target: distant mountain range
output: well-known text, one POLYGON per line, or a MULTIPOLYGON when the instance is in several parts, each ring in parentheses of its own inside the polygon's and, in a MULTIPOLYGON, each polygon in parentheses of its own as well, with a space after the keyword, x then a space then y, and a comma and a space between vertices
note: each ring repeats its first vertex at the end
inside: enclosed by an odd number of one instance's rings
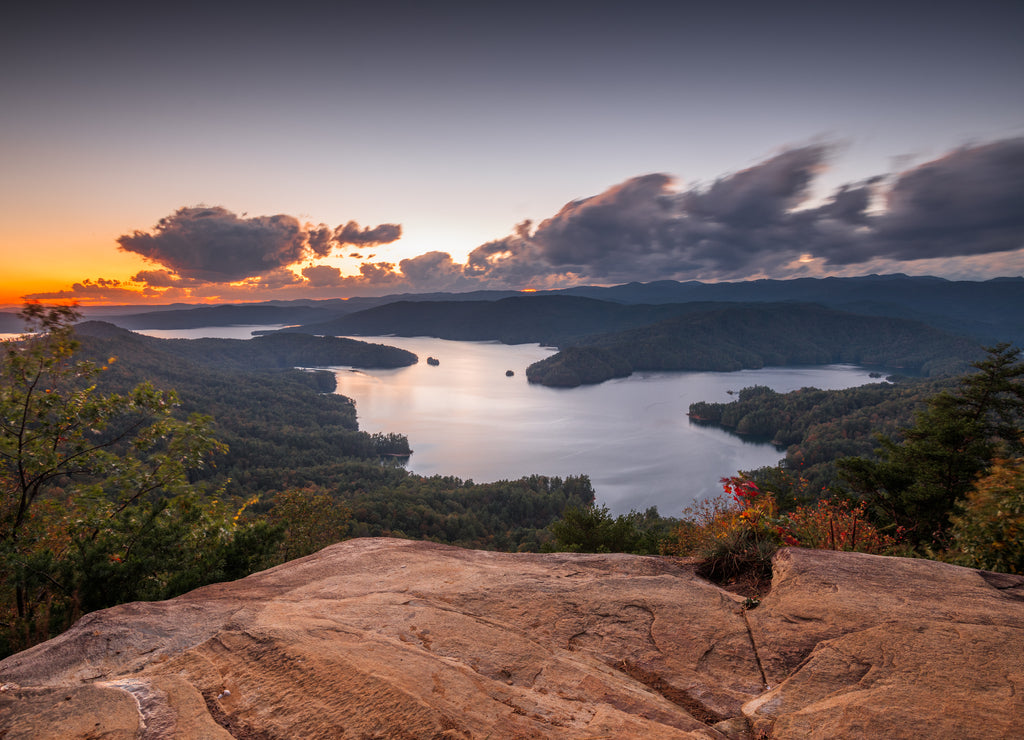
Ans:
MULTIPOLYGON (((212 326, 321 324, 376 307, 399 302, 492 302, 512 297, 539 299, 554 296, 571 296, 618 304, 655 306, 696 303, 761 303, 790 302, 813 303, 858 314, 915 319, 950 332, 966 335, 988 345, 1001 340, 1024 345, 1024 277, 1001 278, 982 282, 953 281, 932 277, 914 277, 898 274, 849 278, 810 278, 719 283, 664 281, 628 284, 611 287, 582 287, 526 294, 513 291, 477 291, 469 293, 403 294, 369 298, 287 301, 247 304, 190 307, 179 305, 135 311, 125 308, 87 309, 86 314, 131 329, 186 329, 212 326)), ((383 326, 381 315, 370 315, 357 321, 367 328, 360 333, 371 333, 370 326, 383 326)), ((0 315, 0 331, 19 331, 22 322, 8 314, 6 324, 0 315)), ((510 338, 517 335, 518 329, 509 325, 510 338)))
POLYGON ((894 316, 858 314, 807 302, 752 302, 620 303, 564 294, 517 296, 491 301, 398 301, 320 322, 282 331, 329 336, 358 335, 431 336, 456 340, 497 340, 507 343, 537 342, 557 346, 562 351, 527 368, 529 381, 555 387, 572 387, 629 375, 636 370, 687 370, 726 371, 775 365, 820 364, 843 362, 894 368, 909 374, 942 375, 962 372, 982 353, 978 341, 919 321, 894 316))
POLYGON ((633 283, 607 288, 586 287, 569 289, 566 293, 625 303, 671 303, 701 301, 734 302, 799 302, 814 303, 859 314, 916 319, 945 330, 973 337, 987 345, 1002 340, 1024 345, 1024 277, 1000 278, 983 282, 953 281, 932 277, 915 277, 897 274, 846 278, 805 278, 790 280, 763 280, 729 283, 712 283, 663 281, 645 284, 633 283))

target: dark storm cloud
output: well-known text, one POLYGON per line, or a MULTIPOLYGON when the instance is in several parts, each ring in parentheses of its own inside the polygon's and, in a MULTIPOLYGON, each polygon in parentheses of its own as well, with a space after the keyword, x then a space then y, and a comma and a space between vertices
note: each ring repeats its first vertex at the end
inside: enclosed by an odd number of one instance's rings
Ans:
POLYGON ((738 229, 755 229, 774 224, 782 224, 790 211, 805 199, 814 174, 821 169, 827 152, 822 145, 789 150, 756 166, 720 179, 704 191, 694 190, 683 194, 677 201, 690 219, 714 223, 738 229))
POLYGON ((596 196, 567 204, 558 214, 540 223, 531 235, 520 226, 515 235, 483 245, 471 253, 466 271, 482 279, 521 280, 558 271, 589 279, 652 279, 693 273, 723 275, 764 260, 767 253, 774 262, 780 258, 779 245, 788 245, 795 231, 806 228, 791 222, 791 210, 805 198, 815 172, 823 165, 826 149, 817 146, 790 150, 749 169, 721 178, 705 189, 675 190, 670 175, 654 174, 633 178, 596 196))
MULTIPOLYGON (((221 283, 262 276, 270 283, 281 284, 286 278, 280 269, 303 259, 328 256, 333 249, 344 244, 380 244, 397 239, 401 232, 400 226, 391 224, 362 229, 353 221, 333 229, 324 224, 314 225, 300 223, 295 217, 281 214, 272 216, 240 217, 222 207, 182 207, 173 214, 160 220, 150 233, 138 231, 117 238, 120 249, 138 254, 161 265, 179 279, 221 283)), ((151 278, 165 285, 173 278, 150 271, 139 274, 144 279, 151 278)))
POLYGON ((902 174, 888 192, 885 213, 876 220, 877 232, 876 252, 885 256, 908 260, 930 257, 945 257, 1007 251, 1024 247, 1024 137, 957 150, 940 159, 925 164, 902 174))
MULTIPOLYGON (((431 252, 397 262, 373 262, 369 249, 399 239, 402 227, 391 223, 365 228, 353 221, 337 226, 304 224, 289 215, 242 218, 222 208, 183 208, 159 222, 150 233, 136 232, 118 239, 122 249, 145 256, 163 268, 139 272, 133 280, 164 296, 178 293, 255 296, 260 291, 378 294, 382 291, 467 290, 477 288, 561 287, 570 284, 682 279, 718 280, 793 276, 857 270, 895 271, 923 260, 939 260, 945 269, 983 270, 994 252, 1008 265, 1024 260, 1024 137, 962 148, 900 173, 844 184, 825 198, 814 188, 815 178, 826 168, 831 148, 820 145, 791 148, 753 166, 706 184, 680 188, 671 176, 658 173, 631 178, 596 195, 571 202, 538 224, 523 220, 508 236, 478 246, 462 266, 444 252, 431 252), (299 276, 287 267, 303 260, 314 261, 349 246, 348 255, 361 261, 358 275, 344 275, 337 267, 307 263, 299 276)), ((74 288, 83 294, 122 289, 118 286, 82 283, 74 288)))
POLYGON ((323 224, 307 229, 307 243, 310 251, 314 256, 324 257, 328 256, 336 244, 333 238, 334 234, 333 230, 328 226, 323 224))
POLYGON ((383 224, 374 228, 366 227, 360 230, 359 225, 352 220, 343 226, 339 226, 334 232, 333 239, 337 245, 372 246, 393 242, 401 237, 401 226, 396 224, 383 224))
POLYGON ((823 204, 807 207, 814 179, 825 167, 830 149, 817 145, 791 149, 745 170, 718 179, 708 186, 677 191, 668 175, 654 174, 630 179, 594 197, 571 202, 531 232, 529 223, 520 224, 512 235, 480 246, 469 255, 464 274, 482 282, 521 285, 558 276, 574 280, 615 281, 678 278, 724 279, 763 275, 782 276, 798 273, 809 258, 827 265, 859 264, 873 259, 910 260, 985 254, 1024 248, 1024 138, 960 149, 897 176, 887 190, 882 176, 840 187, 823 204))

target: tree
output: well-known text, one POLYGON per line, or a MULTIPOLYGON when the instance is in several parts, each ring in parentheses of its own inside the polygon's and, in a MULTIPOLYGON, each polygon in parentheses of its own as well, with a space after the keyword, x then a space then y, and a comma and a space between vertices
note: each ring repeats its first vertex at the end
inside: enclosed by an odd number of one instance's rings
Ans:
POLYGON ((962 378, 953 391, 943 391, 932 397, 917 415, 915 425, 903 431, 901 442, 882 437, 877 460, 850 458, 839 461, 840 473, 855 492, 868 500, 881 520, 891 525, 904 527, 909 539, 919 544, 935 543, 945 546, 950 523, 949 517, 980 475, 988 469, 996 455, 1013 455, 1021 452, 1024 411, 1024 363, 1019 361, 1019 350, 1004 343, 988 349, 986 358, 973 364, 978 372, 962 378))
POLYGON ((952 517, 954 545, 953 558, 966 566, 1024 575, 1024 457, 1011 460, 997 460, 986 475, 981 478, 958 506, 959 513, 952 517))
POLYGON ((677 521, 661 517, 656 507, 651 507, 643 512, 633 511, 613 518, 607 506, 591 504, 585 507, 574 505, 566 508, 560 519, 550 524, 549 529, 554 536, 559 550, 574 552, 606 552, 645 554, 658 554, 662 540, 670 534, 677 521))
POLYGON ((283 562, 308 555, 345 538, 352 512, 345 505, 338 502, 324 489, 309 486, 304 489, 291 489, 278 493, 273 500, 273 506, 267 516, 269 522, 283 528, 284 534, 280 547, 279 560, 283 562))
POLYGON ((4 652, 46 638, 85 611, 136 598, 166 598, 222 570, 209 562, 216 552, 223 562, 232 546, 235 522, 228 507, 210 500, 190 479, 225 447, 211 436, 208 418, 195 415, 183 420, 176 416, 176 396, 142 383, 126 394, 100 394, 96 380, 107 367, 74 359, 77 344, 71 327, 80 314, 72 307, 28 303, 21 313, 29 334, 0 346, 0 624, 7 645, 0 648, 4 652), (203 573, 198 577, 183 575, 190 567, 203 573))

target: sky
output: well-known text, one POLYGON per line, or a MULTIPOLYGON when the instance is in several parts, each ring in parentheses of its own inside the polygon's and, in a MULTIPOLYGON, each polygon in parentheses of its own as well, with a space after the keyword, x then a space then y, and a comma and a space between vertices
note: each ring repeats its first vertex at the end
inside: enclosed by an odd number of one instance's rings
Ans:
POLYGON ((1024 275, 1024 4, 1015 1, 818 3, 760 2, 462 2, 114 3, 22 3, 0 29, 0 306, 32 299, 99 304, 250 301, 490 288, 532 289, 666 279, 714 281, 901 272, 973 280, 1024 275))

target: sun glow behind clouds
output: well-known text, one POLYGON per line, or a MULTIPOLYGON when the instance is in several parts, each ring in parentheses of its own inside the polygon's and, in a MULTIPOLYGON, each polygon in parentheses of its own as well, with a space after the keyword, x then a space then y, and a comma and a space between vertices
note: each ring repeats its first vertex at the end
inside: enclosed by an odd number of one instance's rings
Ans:
POLYGON ((243 301, 485 289, 562 288, 578 284, 604 285, 663 279, 722 281, 902 271, 920 274, 926 262, 940 268, 939 277, 961 277, 969 260, 971 277, 994 277, 993 268, 1019 264, 1024 164, 1024 137, 960 148, 905 172, 847 183, 813 207, 801 208, 831 148, 819 144, 787 149, 745 169, 722 176, 707 186, 679 187, 675 177, 661 172, 633 177, 588 197, 575 199, 539 222, 521 220, 506 236, 491 240, 478 234, 474 224, 407 228, 399 223, 361 224, 348 218, 333 226, 281 213, 254 216, 218 206, 182 206, 147 230, 135 229, 112 240, 120 249, 109 254, 129 261, 134 270, 114 272, 74 256, 46 275, 50 285, 73 269, 90 276, 59 290, 28 295, 45 300, 80 300, 87 303, 197 301, 243 301), (880 188, 885 188, 885 211, 871 212, 880 188))

